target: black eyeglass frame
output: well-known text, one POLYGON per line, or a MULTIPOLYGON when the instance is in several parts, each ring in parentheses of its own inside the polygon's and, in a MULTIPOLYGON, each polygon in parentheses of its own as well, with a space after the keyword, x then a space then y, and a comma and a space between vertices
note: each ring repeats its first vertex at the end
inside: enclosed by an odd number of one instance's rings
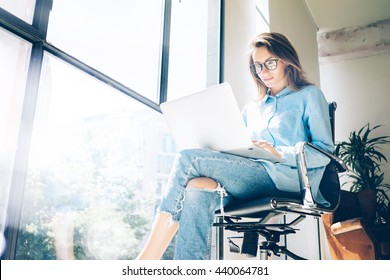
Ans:
POLYGON ((277 69, 278 65, 278 62, 282 59, 274 58, 269 58, 263 63, 256 62, 250 65, 250 68, 252 72, 256 75, 259 75, 263 70, 265 68, 270 71, 273 71, 277 69), (275 62, 275 68, 267 66, 267 62, 268 64, 270 62, 275 62), (260 68, 260 70, 258 72, 257 69, 259 66, 260 68))

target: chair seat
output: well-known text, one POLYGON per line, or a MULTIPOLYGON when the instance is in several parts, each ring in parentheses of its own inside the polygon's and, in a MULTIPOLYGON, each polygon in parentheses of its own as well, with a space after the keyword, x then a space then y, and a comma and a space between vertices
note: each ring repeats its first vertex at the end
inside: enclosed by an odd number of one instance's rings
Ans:
POLYGON ((282 214, 287 212, 315 216, 319 217, 322 213, 326 212, 330 212, 334 210, 334 206, 329 207, 325 207, 318 204, 314 207, 306 207, 303 202, 303 199, 301 199, 290 197, 266 197, 248 201, 236 201, 229 205, 224 208, 223 214, 221 210, 216 211, 216 216, 221 216, 225 215, 227 216, 249 218, 263 218, 273 213, 273 215, 282 214))
MULTIPOLYGON (((269 212, 276 210, 283 213, 283 204, 286 208, 288 207, 290 208, 295 205, 297 207, 302 204, 302 200, 294 198, 274 197, 266 197, 248 201, 236 201, 229 205, 224 208, 224 215, 231 216, 235 216, 247 218, 262 218, 268 215, 269 212)), ((219 209, 216 213, 217 216, 222 216, 222 213, 219 209)))
MULTIPOLYGON (((324 176, 319 187, 320 190, 325 199, 331 203, 328 207, 318 204, 317 204, 310 207, 304 204, 304 197, 298 194, 290 194, 292 195, 287 197, 275 196, 270 196, 248 201, 243 201, 237 200, 230 204, 224 208, 224 214, 230 216, 234 216, 248 218, 263 218, 267 216, 272 212, 275 214, 287 212, 294 212, 300 214, 306 214, 314 216, 318 216, 324 212, 331 212, 335 210, 339 202, 340 192, 340 188, 338 174, 335 166, 332 161, 326 168, 324 172, 324 176)), ((221 211, 217 211, 216 213, 217 217, 222 215, 221 211)))

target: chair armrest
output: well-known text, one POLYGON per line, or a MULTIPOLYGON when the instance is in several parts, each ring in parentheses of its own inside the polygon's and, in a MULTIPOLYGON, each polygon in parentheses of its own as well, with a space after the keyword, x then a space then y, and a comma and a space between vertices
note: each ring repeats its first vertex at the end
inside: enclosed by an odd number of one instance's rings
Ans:
POLYGON ((303 201, 304 207, 309 208, 316 208, 317 204, 314 200, 309 180, 307 167, 305 150, 304 149, 306 145, 312 148, 326 156, 335 164, 338 173, 346 172, 348 168, 341 159, 326 151, 308 142, 299 142, 297 145, 296 161, 297 163, 298 173, 301 187, 304 192, 304 197, 303 201))
POLYGON ((338 172, 338 173, 342 173, 348 171, 348 168, 346 164, 338 157, 316 146, 311 143, 307 142, 305 142, 306 144, 307 145, 319 152, 328 157, 335 165, 338 172))

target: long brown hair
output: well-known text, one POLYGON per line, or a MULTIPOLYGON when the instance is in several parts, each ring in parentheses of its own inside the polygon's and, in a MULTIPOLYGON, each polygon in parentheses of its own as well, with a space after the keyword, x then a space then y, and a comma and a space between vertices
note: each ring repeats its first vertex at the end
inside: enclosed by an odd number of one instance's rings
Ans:
MULTIPOLYGON (((279 33, 274 32, 272 33, 263 33, 253 38, 250 44, 250 48, 249 65, 254 64, 253 57, 253 53, 256 48, 262 47, 266 47, 269 52, 277 58, 283 60, 286 64, 285 73, 288 87, 295 91, 307 85, 312 85, 307 79, 303 70, 297 53, 295 49, 289 40, 283 35, 279 33)), ((250 71, 253 78, 259 90, 260 96, 262 99, 265 96, 267 89, 266 85, 262 82, 258 75, 250 71)))

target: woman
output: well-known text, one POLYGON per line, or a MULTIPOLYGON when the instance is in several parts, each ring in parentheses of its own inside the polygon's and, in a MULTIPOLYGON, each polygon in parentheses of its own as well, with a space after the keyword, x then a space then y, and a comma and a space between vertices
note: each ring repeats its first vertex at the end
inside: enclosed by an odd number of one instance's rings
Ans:
MULTIPOLYGON (((260 99, 249 103, 243 108, 243 117, 255 144, 266 149, 284 161, 277 164, 264 160, 255 160, 227 154, 198 149, 186 150, 181 151, 176 158, 168 184, 167 191, 161 202, 151 233, 146 245, 137 259, 160 259, 174 235, 178 232, 175 250, 175 259, 210 259, 211 231, 215 210, 226 205, 234 199, 247 200, 257 198, 271 194, 287 194, 293 196, 299 194, 299 187, 295 156, 295 145, 302 141, 308 141, 332 153, 333 147, 327 102, 321 90, 307 81, 294 48, 286 37, 277 33, 262 33, 251 41, 250 64, 251 73, 258 88, 260 99)), ((312 187, 315 191, 316 200, 326 204, 327 202, 317 190, 328 160, 314 151, 307 151, 307 161, 312 187)))

